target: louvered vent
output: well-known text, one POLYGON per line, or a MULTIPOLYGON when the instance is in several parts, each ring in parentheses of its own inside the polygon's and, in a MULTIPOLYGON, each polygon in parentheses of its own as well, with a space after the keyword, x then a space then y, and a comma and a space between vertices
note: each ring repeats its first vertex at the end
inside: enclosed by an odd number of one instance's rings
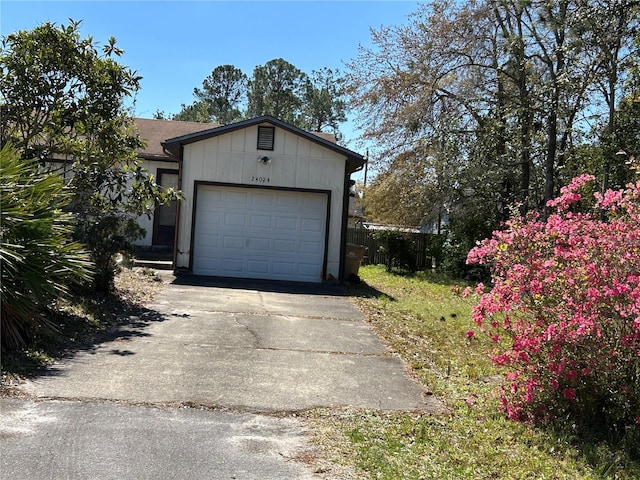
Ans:
POLYGON ((265 150, 274 151, 274 145, 275 127, 263 126, 258 126, 258 135, 257 150, 265 150))

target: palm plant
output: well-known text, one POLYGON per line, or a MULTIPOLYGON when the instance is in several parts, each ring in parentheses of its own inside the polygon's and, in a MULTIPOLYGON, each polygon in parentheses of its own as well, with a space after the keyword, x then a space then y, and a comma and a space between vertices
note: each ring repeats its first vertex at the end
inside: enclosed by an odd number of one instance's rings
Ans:
POLYGON ((71 199, 59 175, 42 172, 37 162, 21 159, 20 153, 10 145, 5 145, 0 152, 0 267, 1 341, 2 349, 15 349, 27 341, 29 332, 36 326, 51 326, 42 313, 58 297, 67 294, 72 285, 91 281, 92 264, 82 245, 72 241, 73 225, 71 214, 64 212, 71 199))

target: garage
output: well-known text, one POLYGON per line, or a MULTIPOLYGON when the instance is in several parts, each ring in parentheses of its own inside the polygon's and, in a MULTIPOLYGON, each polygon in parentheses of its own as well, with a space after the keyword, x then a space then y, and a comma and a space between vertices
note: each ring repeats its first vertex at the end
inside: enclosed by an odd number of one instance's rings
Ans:
POLYGON ((192 272, 197 275, 310 282, 322 282, 326 264, 327 228, 329 216, 330 191, 302 191, 273 188, 239 187, 224 185, 198 184, 196 188, 192 259, 192 272))
POLYGON ((182 197, 178 205, 174 253, 174 266, 176 274, 305 282, 342 281, 345 273, 348 210, 352 181, 349 176, 365 166, 365 157, 337 144, 333 135, 325 133, 310 133, 270 116, 262 116, 169 139, 162 143, 163 152, 176 158, 179 168, 178 182, 182 197))

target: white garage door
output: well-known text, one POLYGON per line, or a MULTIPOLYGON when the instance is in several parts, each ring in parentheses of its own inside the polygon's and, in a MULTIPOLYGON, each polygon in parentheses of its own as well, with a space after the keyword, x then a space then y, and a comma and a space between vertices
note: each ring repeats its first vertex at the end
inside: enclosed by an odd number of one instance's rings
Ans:
POLYGON ((281 191, 277 190, 200 185, 198 189, 194 235, 193 260, 193 273, 199 275, 318 282, 322 281, 322 268, 324 259, 327 201, 327 195, 322 193, 281 191))

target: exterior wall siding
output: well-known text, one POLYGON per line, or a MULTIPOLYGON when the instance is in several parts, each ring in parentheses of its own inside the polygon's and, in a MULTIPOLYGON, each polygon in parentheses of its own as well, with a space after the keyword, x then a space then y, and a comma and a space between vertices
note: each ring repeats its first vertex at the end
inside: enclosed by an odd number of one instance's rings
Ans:
POLYGON ((185 145, 183 153, 182 188, 184 199, 180 205, 179 233, 176 260, 176 268, 189 268, 195 188, 194 181, 215 182, 258 187, 331 191, 331 197, 327 252, 327 273, 338 279, 340 260, 340 238, 344 187, 345 157, 335 152, 280 128, 275 129, 274 151, 257 150, 257 125, 185 145), (271 164, 260 164, 257 159, 264 156, 271 158, 271 164))
MULTIPOLYGON (((59 160, 46 161, 45 171, 60 174, 64 182, 68 184, 73 177, 74 173, 72 168, 74 162, 59 160)), ((145 231, 144 237, 135 241, 134 244, 138 246, 151 246, 153 233, 153 215, 141 215, 136 220, 145 231)), ((159 169, 175 170, 178 171, 180 165, 176 162, 172 162, 156 161, 144 159, 140 161, 141 166, 156 177, 159 169)))
MULTIPOLYGON (((135 241, 134 244, 138 246, 147 247, 152 246, 153 228, 153 215, 149 216, 147 215, 143 215, 137 218, 138 223, 145 231, 144 237, 135 241)), ((158 170, 166 169, 169 170, 179 170, 179 164, 175 162, 169 162, 146 160, 141 160, 141 167, 147 170, 157 178, 158 170)))

